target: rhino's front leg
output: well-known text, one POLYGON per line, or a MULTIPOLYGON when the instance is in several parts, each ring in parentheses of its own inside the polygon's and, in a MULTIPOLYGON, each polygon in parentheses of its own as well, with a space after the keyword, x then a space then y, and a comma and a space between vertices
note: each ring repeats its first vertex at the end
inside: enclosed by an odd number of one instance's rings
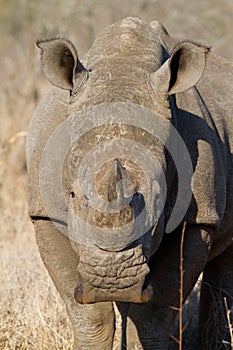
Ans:
POLYGON ((114 313, 112 303, 108 302, 104 303, 99 303, 88 305, 79 305, 74 299, 74 290, 77 283, 78 274, 77 273, 78 257, 71 247, 70 243, 67 237, 61 234, 57 228, 49 221, 38 220, 34 223, 37 241, 42 259, 56 287, 65 303, 73 327, 74 337, 74 350, 111 350, 113 341, 114 331, 114 313))
MULTIPOLYGON (((180 292, 179 293, 180 283, 180 251, 181 229, 177 229, 176 232, 166 235, 159 249, 151 259, 151 276, 154 289, 154 297, 152 302, 143 305, 131 304, 129 312, 129 317, 127 331, 127 349, 167 350, 170 329, 174 322, 177 313, 176 309, 179 308, 180 292)), ((207 260, 211 244, 212 230, 204 227, 196 226, 191 226, 186 228, 183 248, 183 269, 184 273, 183 294, 183 300, 185 300, 191 291, 204 267, 207 260)))

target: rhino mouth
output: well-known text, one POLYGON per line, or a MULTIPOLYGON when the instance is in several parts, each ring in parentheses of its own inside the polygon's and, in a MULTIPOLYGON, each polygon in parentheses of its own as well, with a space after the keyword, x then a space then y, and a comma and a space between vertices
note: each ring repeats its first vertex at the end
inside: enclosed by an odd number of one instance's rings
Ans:
POLYGON ((76 301, 81 304, 110 301, 115 301, 139 303, 145 303, 151 301, 153 294, 153 289, 148 280, 149 272, 149 268, 142 250, 142 245, 137 246, 120 252, 110 252, 95 248, 90 249, 82 246, 80 250, 80 259, 78 267, 78 275, 79 283, 75 289, 74 296, 76 301))

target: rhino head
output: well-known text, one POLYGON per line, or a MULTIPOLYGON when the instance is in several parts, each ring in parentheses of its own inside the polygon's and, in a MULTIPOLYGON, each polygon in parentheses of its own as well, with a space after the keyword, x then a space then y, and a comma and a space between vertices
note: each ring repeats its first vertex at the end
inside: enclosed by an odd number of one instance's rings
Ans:
POLYGON ((169 201, 166 195, 174 184, 175 175, 174 162, 169 161, 170 157, 166 148, 172 153, 176 147, 173 130, 176 123, 176 108, 174 94, 184 92, 195 85, 203 73, 207 48, 192 42, 175 43, 171 49, 172 41, 161 25, 155 21, 151 26, 139 19, 127 18, 106 28, 98 37, 82 63, 73 44, 68 40, 60 38, 38 42, 44 72, 51 83, 57 87, 69 91, 69 102, 67 119, 70 129, 72 144, 67 152, 64 163, 63 180, 68 199, 68 234, 71 242, 79 257, 78 271, 79 277, 75 291, 75 300, 80 303, 89 303, 105 301, 119 301, 141 303, 149 302, 153 296, 153 288, 149 281, 150 267, 150 258, 159 246, 164 230, 164 207, 169 201), (77 136, 84 129, 88 130, 77 136))

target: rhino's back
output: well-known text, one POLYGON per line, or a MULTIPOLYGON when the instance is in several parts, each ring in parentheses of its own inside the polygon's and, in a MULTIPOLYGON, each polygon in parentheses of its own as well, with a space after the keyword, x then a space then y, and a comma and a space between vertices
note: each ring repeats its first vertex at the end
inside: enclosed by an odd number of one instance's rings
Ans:
POLYGON ((233 221, 233 125, 233 118, 232 114, 233 106, 233 65, 222 58, 209 54, 205 71, 203 76, 197 85, 197 89, 192 89, 180 95, 177 95, 177 102, 178 106, 182 111, 181 116, 180 131, 188 146, 193 161, 194 169, 193 184, 194 201, 191 214, 195 213, 196 217, 191 219, 198 219, 200 223, 215 225, 217 229, 217 236, 221 241, 223 236, 227 239, 224 244, 228 245, 228 237, 230 242, 231 240, 233 221))
POLYGON ((198 89, 206 105, 208 112, 213 120, 213 124, 218 138, 220 150, 222 157, 227 186, 226 193, 226 198, 228 201, 227 206, 230 204, 228 200, 231 200, 232 210, 233 213, 233 196, 232 198, 233 190, 233 97, 233 64, 223 58, 213 55, 209 55, 205 72, 203 77, 198 85, 198 89))
MULTIPOLYGON (((68 96, 69 92, 53 87, 43 98, 34 112, 29 126, 26 150, 28 174, 28 182, 27 189, 29 213, 30 216, 47 216, 42 199, 39 183, 40 164, 43 153, 47 143, 52 134, 58 126, 66 119, 68 111, 68 96)), ((56 157, 60 157, 58 153, 56 157)))
POLYGON ((233 83, 232 85, 233 77, 233 63, 230 62, 221 57, 210 54, 208 57, 206 68, 203 76, 201 80, 198 85, 198 89, 203 97, 210 112, 218 129, 219 135, 224 143, 224 131, 231 137, 229 139, 231 148, 232 151, 233 143, 233 137, 230 135, 233 135, 233 120, 232 116, 233 106, 233 83))
POLYGON ((220 141, 220 146, 224 167, 224 171, 226 179, 226 206, 224 216, 220 228, 220 237, 225 234, 224 244, 223 248, 232 242, 233 230, 233 82, 233 64, 222 58, 214 55, 210 55, 204 76, 199 85, 199 90, 207 104, 209 110, 212 116, 217 129, 217 131, 220 141))

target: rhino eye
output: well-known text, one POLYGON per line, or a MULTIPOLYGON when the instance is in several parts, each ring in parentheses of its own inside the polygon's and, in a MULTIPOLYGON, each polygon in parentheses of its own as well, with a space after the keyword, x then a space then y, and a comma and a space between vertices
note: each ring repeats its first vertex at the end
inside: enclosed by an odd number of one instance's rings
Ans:
POLYGON ((75 198, 75 194, 72 190, 72 192, 70 192, 70 196, 71 198, 75 198))

